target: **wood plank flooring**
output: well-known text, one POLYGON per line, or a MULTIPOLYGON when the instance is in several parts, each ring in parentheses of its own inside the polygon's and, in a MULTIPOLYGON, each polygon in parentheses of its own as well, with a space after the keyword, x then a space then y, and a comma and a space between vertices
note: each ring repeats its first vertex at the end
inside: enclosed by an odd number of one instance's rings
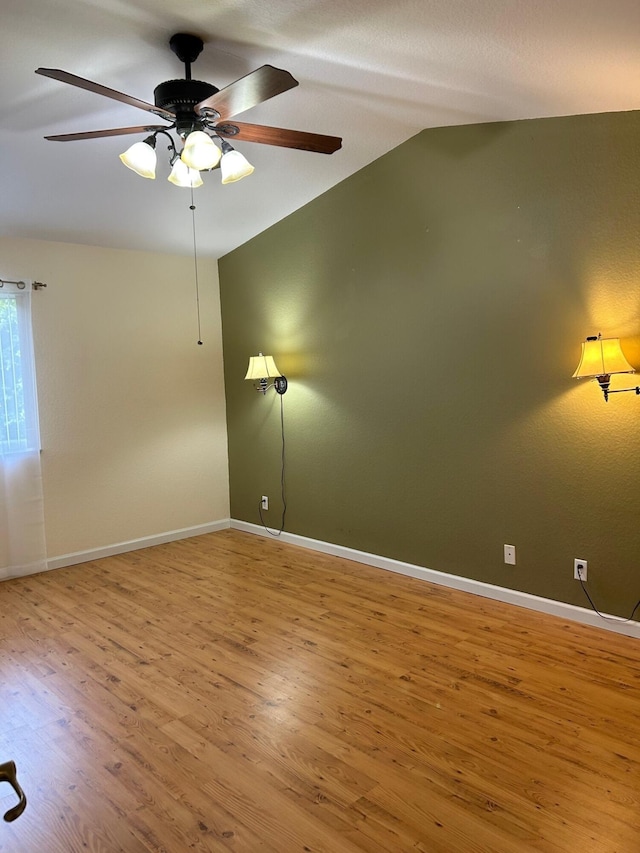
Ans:
MULTIPOLYGON (((236 531, 225 531, 0 584, 0 761, 14 759, 29 802, 25 813, 14 824, 0 823, 0 850, 4 853, 182 853, 187 851, 253 853, 516 853, 521 852, 640 853, 640 646, 638 641, 236 531)), ((0 787, 2 813, 17 801, 7 784, 0 787)))

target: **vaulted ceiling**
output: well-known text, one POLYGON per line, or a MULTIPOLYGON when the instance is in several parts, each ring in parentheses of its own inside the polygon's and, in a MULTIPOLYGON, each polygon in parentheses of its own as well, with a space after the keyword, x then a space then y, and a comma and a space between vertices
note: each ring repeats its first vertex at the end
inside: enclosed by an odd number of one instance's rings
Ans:
POLYGON ((153 101, 153 89, 162 81, 183 76, 184 68, 167 45, 174 32, 197 33, 206 43, 192 74, 221 88, 265 63, 289 70, 301 85, 239 115, 239 120, 343 137, 343 148, 330 156, 252 143, 236 144, 255 167, 255 173, 239 183, 221 186, 218 173, 206 174, 204 186, 194 192, 199 252, 219 258, 421 130, 435 126, 640 108, 640 4, 633 0, 395 0, 172 0, 3 0, 0 36, 0 151, 0 226, 2 234, 105 246, 188 253, 192 247, 190 191, 169 185, 163 145, 158 144, 158 179, 144 180, 122 166, 117 156, 138 137, 117 137, 65 143, 43 141, 44 135, 144 124, 154 119, 143 111, 35 74, 36 67, 59 68, 146 101, 153 101))

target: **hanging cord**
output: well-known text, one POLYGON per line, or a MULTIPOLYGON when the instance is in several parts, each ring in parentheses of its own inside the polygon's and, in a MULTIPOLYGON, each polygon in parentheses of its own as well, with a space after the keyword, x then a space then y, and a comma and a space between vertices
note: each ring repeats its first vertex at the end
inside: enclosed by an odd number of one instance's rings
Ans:
POLYGON ((195 282, 198 337, 197 344, 202 346, 201 331, 200 304, 199 291, 198 264, 196 235, 195 212, 196 208, 193 197, 193 186, 190 187, 191 199, 190 209, 192 213, 193 253, 194 251, 194 266, 195 282))
POLYGON ((619 623, 628 623, 632 621, 636 611, 640 606, 640 599, 636 604, 633 609, 630 616, 627 619, 607 616, 598 610, 591 597, 585 585, 581 576, 581 571, 578 567, 578 578, 581 584, 583 590, 594 612, 604 620, 619 623))
POLYGON ((270 530, 265 523, 262 512, 262 505, 260 501, 258 505, 260 518, 262 525, 269 534, 275 537, 279 537, 284 530, 286 511, 287 510, 285 480, 285 441, 284 418, 283 400, 284 394, 279 394, 280 402, 281 438, 281 487, 282 515, 280 529, 276 532, 270 530))

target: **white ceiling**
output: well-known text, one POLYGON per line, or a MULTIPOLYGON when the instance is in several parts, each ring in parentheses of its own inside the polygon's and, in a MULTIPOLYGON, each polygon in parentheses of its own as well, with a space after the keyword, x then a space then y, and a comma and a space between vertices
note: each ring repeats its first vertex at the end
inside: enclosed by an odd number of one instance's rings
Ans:
POLYGON ((161 144, 157 180, 144 180, 122 166, 117 155, 138 138, 129 136, 63 143, 43 141, 43 135, 149 123, 149 113, 35 74, 37 66, 60 68, 149 102, 158 82, 183 76, 183 66, 168 47, 169 36, 178 31, 202 36, 206 47, 193 67, 193 77, 223 87, 265 63, 289 70, 301 85, 237 117, 241 120, 344 137, 342 149, 330 156, 249 143, 236 144, 257 168, 251 178, 222 187, 217 172, 205 176, 205 185, 195 193, 199 253, 220 257, 426 127, 546 116, 635 109, 640 107, 640 3, 636 0, 304 0, 62 0, 3 0, 0 37, 0 102, 3 108, 0 130, 0 222, 1 234, 97 245, 187 253, 193 250, 189 191, 169 185, 161 144))

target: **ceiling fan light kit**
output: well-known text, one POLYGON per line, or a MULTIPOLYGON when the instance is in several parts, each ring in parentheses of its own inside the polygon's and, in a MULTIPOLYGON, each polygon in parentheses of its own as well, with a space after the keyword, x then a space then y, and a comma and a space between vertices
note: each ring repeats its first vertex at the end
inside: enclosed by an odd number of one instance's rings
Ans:
POLYGON ((58 69, 38 68, 36 73, 104 96, 146 111, 170 123, 166 125, 149 125, 46 136, 48 141, 73 141, 139 133, 149 133, 144 140, 133 144, 120 157, 123 164, 142 177, 154 179, 157 160, 155 148, 158 134, 168 136, 171 171, 168 180, 176 186, 194 188, 202 185, 201 171, 208 171, 220 167, 222 184, 233 183, 251 174, 255 169, 240 152, 230 145, 226 138, 328 154, 341 148, 342 138, 307 132, 229 121, 232 117, 298 85, 298 81, 287 71, 266 64, 220 90, 210 83, 191 79, 191 66, 203 49, 203 40, 191 34, 179 33, 171 37, 168 45, 185 66, 185 79, 166 81, 155 87, 154 105, 58 69), (173 138, 168 131, 174 131, 183 145, 179 154, 173 138), (213 141, 219 140, 221 148, 213 141))

